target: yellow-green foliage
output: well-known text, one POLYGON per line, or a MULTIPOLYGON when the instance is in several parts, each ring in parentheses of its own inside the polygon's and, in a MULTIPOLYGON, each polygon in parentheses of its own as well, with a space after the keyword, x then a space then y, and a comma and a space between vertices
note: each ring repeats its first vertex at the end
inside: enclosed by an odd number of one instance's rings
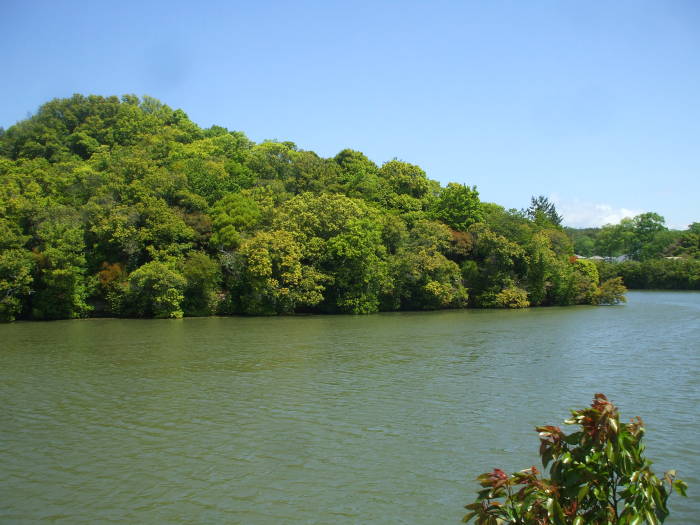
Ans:
POLYGON ((496 295, 495 301, 497 306, 504 308, 525 308, 531 305, 529 304, 527 292, 521 288, 515 286, 511 286, 504 289, 496 295))
POLYGON ((616 277, 603 282, 593 296, 593 304, 608 304, 606 305, 618 304, 621 302, 626 302, 625 292, 627 291, 624 285, 621 277, 616 277))
POLYGON ((558 225, 555 206, 540 197, 532 220, 520 212, 481 202, 476 187, 453 183, 443 187, 416 165, 394 159, 379 166, 359 152, 347 149, 327 159, 287 141, 252 142, 242 133, 217 126, 202 130, 183 113, 152 98, 79 96, 49 101, 32 117, 0 133, 0 320, 82 317, 89 314, 148 317, 221 314, 289 314, 298 312, 371 313, 379 310, 459 308, 464 306, 505 308, 608 300, 608 293, 594 294, 595 278, 587 264, 570 264, 571 244, 558 225))

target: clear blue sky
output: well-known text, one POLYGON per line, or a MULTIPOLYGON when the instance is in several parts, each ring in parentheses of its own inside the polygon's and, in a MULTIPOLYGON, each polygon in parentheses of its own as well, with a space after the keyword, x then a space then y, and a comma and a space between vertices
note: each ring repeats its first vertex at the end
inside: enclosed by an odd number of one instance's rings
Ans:
POLYGON ((220 2, 141 1, 99 2, 3 0, 0 6, 2 45, 0 126, 9 127, 48 100, 73 94, 148 94, 184 111, 201 126, 219 125, 246 132, 251 139, 293 140, 301 147, 329 157, 346 147, 361 150, 379 164, 395 157, 421 165, 432 179, 476 184, 483 199, 518 209, 527 205, 531 195, 543 194, 554 198, 569 225, 597 224, 643 211, 658 211, 671 226, 682 227, 700 218, 700 2, 689 0, 591 2, 523 1, 220 2))

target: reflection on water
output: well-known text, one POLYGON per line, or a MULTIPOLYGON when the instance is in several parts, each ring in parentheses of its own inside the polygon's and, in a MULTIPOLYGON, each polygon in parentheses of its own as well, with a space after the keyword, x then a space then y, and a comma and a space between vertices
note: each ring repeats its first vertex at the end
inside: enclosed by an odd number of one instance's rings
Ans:
POLYGON ((691 486, 689 499, 672 498, 672 523, 690 523, 700 514, 700 445, 700 293, 635 292, 627 306, 554 308, 519 311, 461 311, 385 314, 364 317, 216 318, 163 321, 93 320, 0 325, 0 521, 74 523, 122 521, 138 523, 458 523, 463 505, 475 498, 473 476, 497 466, 513 471, 536 463, 538 442, 533 425, 562 422, 570 408, 588 404, 594 392, 602 391, 621 407, 624 417, 642 415, 648 427, 648 452, 659 470, 675 467, 691 486))

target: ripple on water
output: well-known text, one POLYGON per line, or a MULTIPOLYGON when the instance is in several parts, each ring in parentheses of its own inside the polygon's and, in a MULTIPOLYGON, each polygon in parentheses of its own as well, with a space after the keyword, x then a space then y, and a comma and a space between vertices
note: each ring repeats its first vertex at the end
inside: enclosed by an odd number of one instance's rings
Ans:
POLYGON ((620 405, 624 416, 642 415, 648 427, 648 452, 659 470, 676 466, 692 488, 689 499, 672 501, 673 523, 691 523, 700 512, 700 501, 692 486, 699 486, 700 452, 695 436, 700 435, 700 294, 631 293, 629 305, 617 308, 547 308, 521 312, 461 311, 375 315, 366 317, 224 318, 154 321, 99 320, 2 325, 0 361, 0 522, 45 521, 60 523, 126 522, 143 523, 418 523, 457 522, 476 487, 472 477, 497 465, 511 471, 537 462, 534 424, 559 423, 572 407, 583 406, 597 390, 605 392, 620 405))

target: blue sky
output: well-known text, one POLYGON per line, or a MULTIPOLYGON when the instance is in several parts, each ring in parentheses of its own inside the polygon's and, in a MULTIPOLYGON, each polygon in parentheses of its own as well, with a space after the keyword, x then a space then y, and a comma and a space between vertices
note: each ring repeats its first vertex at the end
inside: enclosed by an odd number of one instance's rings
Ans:
POLYGON ((519 209, 527 205, 531 195, 545 194, 556 201, 569 226, 597 225, 648 210, 664 215, 669 225, 682 228, 700 217, 700 3, 692 0, 589 2, 536 1, 370 2, 201 2, 50 2, 4 0, 0 6, 3 81, 0 85, 0 126, 7 128, 53 98, 80 94, 148 94, 184 111, 201 126, 216 124, 246 132, 251 139, 293 140, 300 147, 329 157, 346 147, 358 149, 380 164, 395 157, 421 166, 433 179, 476 184, 483 199, 519 209))

